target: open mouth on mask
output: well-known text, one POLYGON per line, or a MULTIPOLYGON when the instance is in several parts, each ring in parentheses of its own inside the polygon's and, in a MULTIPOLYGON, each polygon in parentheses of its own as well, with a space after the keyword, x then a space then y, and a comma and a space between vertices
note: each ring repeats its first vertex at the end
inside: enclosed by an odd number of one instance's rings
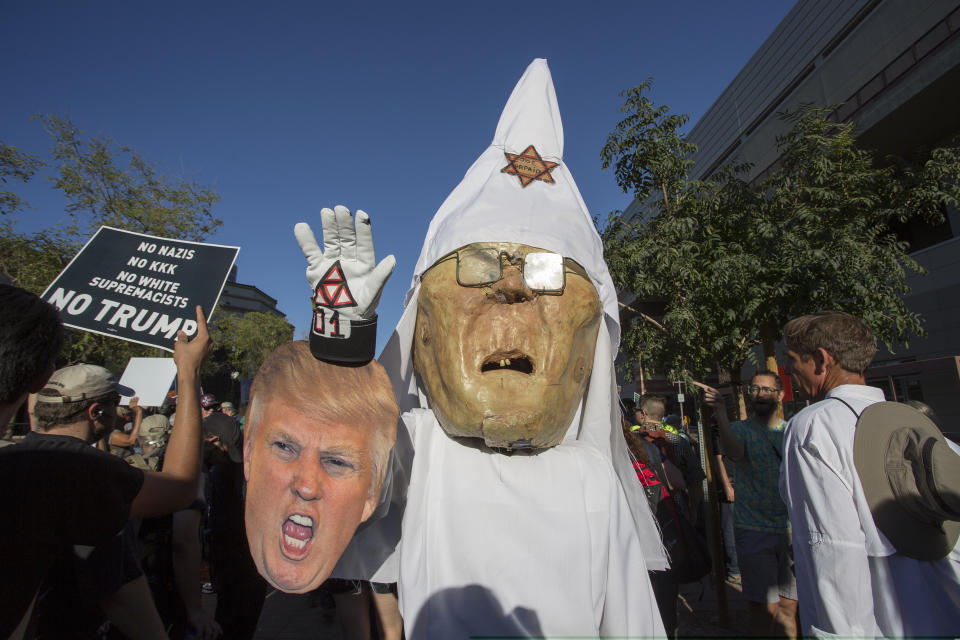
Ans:
POLYGON ((501 352, 492 354, 485 359, 481 365, 481 373, 485 373, 497 371, 512 371, 529 375, 533 373, 534 367, 532 359, 527 355, 517 351, 511 351, 509 352, 501 352))
POLYGON ((308 546, 314 535, 314 522, 312 517, 300 514, 291 514, 284 522, 282 526, 281 548, 285 556, 294 560, 302 559, 307 553, 308 546))

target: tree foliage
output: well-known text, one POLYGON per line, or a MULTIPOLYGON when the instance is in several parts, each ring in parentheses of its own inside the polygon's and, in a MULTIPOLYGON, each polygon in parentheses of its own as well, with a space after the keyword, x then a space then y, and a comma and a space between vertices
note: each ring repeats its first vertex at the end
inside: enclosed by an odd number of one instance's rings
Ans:
POLYGON ((862 317, 889 348, 923 332, 920 317, 905 306, 906 270, 923 271, 908 254, 909 247, 892 232, 890 224, 918 216, 933 223, 942 220, 945 205, 955 205, 960 195, 960 148, 937 149, 914 161, 892 159, 880 166, 872 153, 856 147, 852 124, 831 122, 829 109, 807 106, 785 117, 791 130, 779 139, 780 167, 759 184, 746 183, 747 165, 726 167, 704 181, 688 179, 690 144, 679 129, 685 119, 670 115, 665 107, 657 107, 640 95, 649 88, 649 82, 627 92, 627 117, 610 136, 602 154, 603 167, 615 166, 622 190, 644 198, 645 216, 628 217, 614 211, 603 233, 606 258, 617 288, 633 293, 638 301, 659 301, 665 310, 661 319, 627 315, 622 344, 633 366, 642 358, 645 365, 673 377, 706 375, 720 365, 738 378, 742 366, 762 343, 770 354, 788 318, 826 308, 845 310, 862 317))
MULTIPOLYGON (((15 147, 7 145, 0 141, 0 184, 5 185, 12 179, 24 183, 28 182, 43 164, 37 157, 21 152, 15 147)), ((8 215, 26 207, 25 201, 4 186, 0 193, 0 215, 8 215)))
POLYGON ((605 254, 616 286, 634 294, 638 301, 656 301, 662 304, 663 316, 657 319, 640 316, 627 319, 622 336, 622 347, 631 357, 631 365, 641 358, 648 367, 679 380, 685 373, 701 379, 718 365, 736 371, 761 341, 748 320, 760 303, 755 294, 755 280, 761 267, 761 256, 744 249, 752 239, 744 236, 744 228, 757 196, 734 171, 727 171, 713 180, 688 184, 669 210, 643 223, 614 216, 604 231, 605 254))
POLYGON ((95 137, 85 140, 80 130, 72 121, 52 115, 40 117, 54 144, 52 151, 56 173, 53 183, 69 200, 66 210, 78 225, 80 235, 89 235, 102 225, 169 238, 202 241, 223 223, 212 215, 212 207, 221 197, 210 188, 180 177, 166 177, 129 147, 119 145, 110 138, 95 137))
MULTIPOLYGON (((52 169, 51 185, 65 195, 70 223, 28 233, 18 231, 16 215, 6 215, 0 224, 0 269, 16 285, 40 294, 67 264, 97 228, 103 225, 175 239, 202 240, 223 223, 212 215, 212 207, 220 198, 212 189, 182 178, 165 176, 135 152, 105 137, 86 137, 72 121, 52 115, 39 117, 52 138, 51 161, 46 163, 36 157, 0 143, 0 182, 6 185, 9 179, 25 183, 44 167, 52 169)), ((159 356, 163 351, 90 333, 71 330, 61 359, 69 363, 82 361, 104 364, 115 369, 123 367, 131 356, 159 356)), ((2 191, 0 195, 0 212, 12 214, 29 206, 24 200, 12 192, 2 191)))
POLYGON ((646 94, 652 86, 652 78, 647 78, 642 84, 620 93, 627 98, 620 112, 628 114, 609 136, 601 152, 602 168, 614 167, 617 183, 625 193, 631 193, 636 200, 645 201, 655 192, 664 209, 669 210, 672 198, 678 197, 683 190, 691 162, 689 156, 697 149, 679 131, 689 119, 688 115, 670 114, 667 106, 656 107, 646 94))
POLYGON ((284 318, 270 313, 251 312, 244 314, 221 313, 213 321, 211 329, 214 342, 218 347, 212 358, 208 359, 210 370, 229 369, 230 373, 237 372, 239 378, 252 378, 268 354, 277 347, 292 340, 294 329, 284 318))
POLYGON ((757 187, 764 195, 757 219, 758 232, 779 241, 780 249, 772 255, 763 280, 763 296, 766 301, 761 310, 761 324, 777 338, 786 318, 825 308, 845 310, 861 317, 890 349, 924 333, 921 317, 908 309, 902 297, 910 291, 906 283, 907 271, 925 272, 909 254, 910 246, 893 232, 890 224, 920 218, 931 223, 942 223, 946 206, 955 206, 960 198, 960 147, 939 148, 912 160, 891 157, 881 166, 872 152, 856 147, 852 123, 836 124, 829 119, 830 109, 809 106, 783 117, 793 126, 778 142, 783 166, 757 187))

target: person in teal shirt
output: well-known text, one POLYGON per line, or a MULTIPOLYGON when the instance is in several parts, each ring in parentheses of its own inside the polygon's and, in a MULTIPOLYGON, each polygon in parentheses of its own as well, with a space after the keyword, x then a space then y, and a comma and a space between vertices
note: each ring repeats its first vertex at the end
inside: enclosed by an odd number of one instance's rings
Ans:
POLYGON ((737 556, 742 580, 743 597, 747 600, 751 633, 757 635, 796 638, 797 598, 787 508, 779 495, 779 470, 783 455, 783 440, 786 424, 778 410, 783 399, 783 386, 778 374, 764 369, 755 375, 747 389, 753 410, 748 419, 729 423, 723 398, 717 390, 705 386, 705 400, 714 407, 723 454, 734 463, 736 489, 734 519, 737 556))

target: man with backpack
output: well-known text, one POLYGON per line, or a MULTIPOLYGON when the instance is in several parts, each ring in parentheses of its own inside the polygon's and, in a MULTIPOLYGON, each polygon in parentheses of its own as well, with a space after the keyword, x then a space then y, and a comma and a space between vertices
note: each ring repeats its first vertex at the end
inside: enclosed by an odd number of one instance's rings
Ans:
POLYGON ((866 385, 864 374, 876 351, 873 333, 861 320, 844 312, 824 311, 791 320, 784 328, 786 354, 794 388, 815 402, 792 418, 786 429, 779 489, 790 515, 803 636, 825 637, 954 637, 960 627, 960 491, 960 447, 948 442, 936 426, 916 410, 899 403, 885 402, 882 390, 866 385))

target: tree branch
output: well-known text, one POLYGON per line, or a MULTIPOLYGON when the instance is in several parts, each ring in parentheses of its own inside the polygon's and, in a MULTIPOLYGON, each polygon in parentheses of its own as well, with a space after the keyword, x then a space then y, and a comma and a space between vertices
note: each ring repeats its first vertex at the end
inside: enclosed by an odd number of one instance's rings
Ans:
POLYGON ((666 334, 669 335, 669 331, 660 323, 648 315, 633 308, 623 303, 618 301, 618 304, 622 307, 637 314, 646 320, 650 322, 666 334))

